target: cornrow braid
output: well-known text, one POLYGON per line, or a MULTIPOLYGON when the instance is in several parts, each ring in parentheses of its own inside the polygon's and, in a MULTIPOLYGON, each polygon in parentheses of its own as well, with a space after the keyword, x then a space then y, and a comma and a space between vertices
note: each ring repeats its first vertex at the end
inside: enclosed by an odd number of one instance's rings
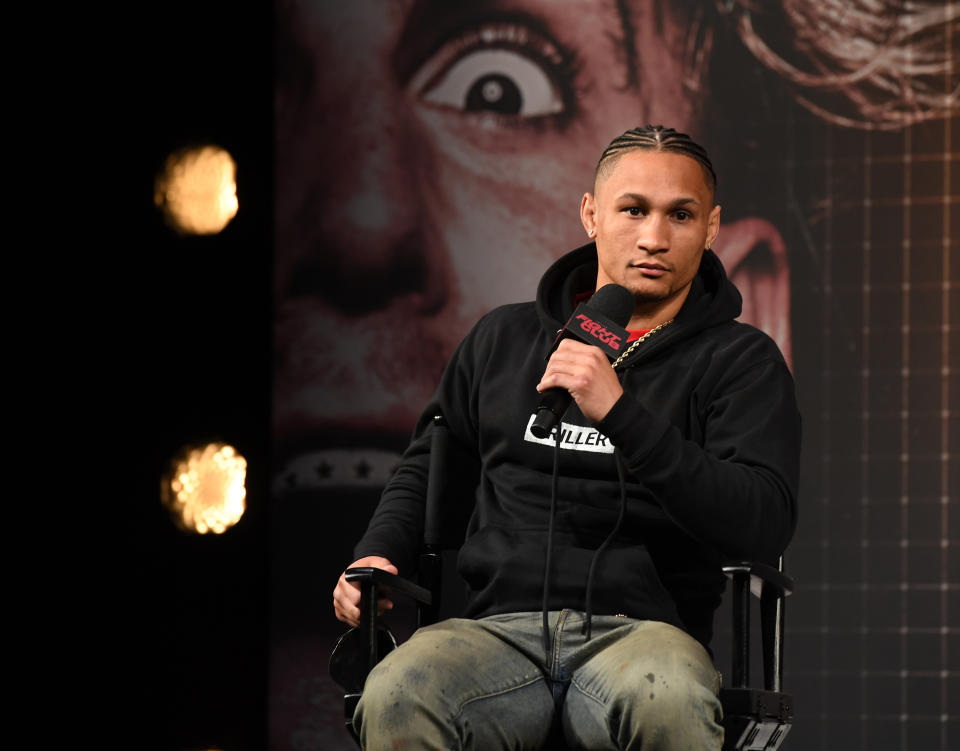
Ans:
POLYGON ((701 166, 707 184, 711 191, 716 191, 717 177, 706 150, 684 133, 659 125, 649 125, 630 129, 610 142, 600 157, 595 172, 595 182, 601 175, 605 176, 609 174, 621 156, 632 151, 641 150, 672 152, 682 154, 696 160, 701 166))

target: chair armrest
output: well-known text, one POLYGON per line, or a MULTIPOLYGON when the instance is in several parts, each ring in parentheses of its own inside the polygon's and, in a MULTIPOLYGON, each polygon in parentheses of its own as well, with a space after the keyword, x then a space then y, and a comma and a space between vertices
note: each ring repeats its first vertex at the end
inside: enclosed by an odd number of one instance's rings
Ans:
POLYGON ((785 597, 793 593, 794 585, 793 579, 770 565, 757 562, 735 562, 723 566, 723 570, 726 575, 732 578, 739 575, 749 575, 751 592, 755 596, 760 597, 766 587, 770 587, 778 596, 785 597))
POLYGON ((361 690, 367 675, 385 654, 395 647, 396 643, 388 629, 378 626, 376 587, 381 586, 389 587, 393 593, 401 593, 429 606, 433 599, 431 592, 425 588, 382 569, 371 567, 355 567, 345 570, 344 577, 347 581, 358 584, 361 592, 360 615, 359 624, 341 637, 333 651, 330 663, 331 674, 335 681, 349 692, 356 693, 361 690))
POLYGON ((370 583, 381 586, 389 586, 391 590, 408 596, 418 602, 428 605, 432 604, 433 597, 429 590, 397 575, 376 567, 358 567, 347 569, 344 574, 345 580, 349 582, 370 583))
POLYGON ((768 691, 781 692, 782 682, 784 618, 784 605, 786 597, 793 592, 793 580, 776 567, 758 562, 743 561, 728 563, 721 568, 733 583, 733 646, 731 675, 734 688, 746 688, 750 677, 750 607, 751 593, 760 600, 764 687, 768 691))

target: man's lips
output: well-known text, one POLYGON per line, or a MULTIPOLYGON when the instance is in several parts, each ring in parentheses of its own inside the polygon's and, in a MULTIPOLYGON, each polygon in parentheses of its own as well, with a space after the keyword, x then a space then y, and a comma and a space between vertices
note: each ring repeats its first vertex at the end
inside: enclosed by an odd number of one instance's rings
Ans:
POLYGON ((631 264, 631 268, 637 269, 639 271, 645 276, 649 278, 658 278, 667 273, 668 269, 658 264, 650 263, 639 263, 635 264, 631 264))

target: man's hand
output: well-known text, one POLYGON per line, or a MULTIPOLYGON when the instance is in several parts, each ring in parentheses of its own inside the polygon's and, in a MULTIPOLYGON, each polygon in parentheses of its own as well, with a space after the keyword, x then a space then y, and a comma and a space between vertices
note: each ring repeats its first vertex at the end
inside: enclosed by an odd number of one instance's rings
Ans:
POLYGON ((593 423, 599 422, 604 418, 623 392, 617 376, 604 352, 597 347, 570 339, 563 339, 551 356, 541 380, 537 387, 538 392, 555 387, 565 388, 577 403, 583 415, 593 423))
MULTIPOLYGON (((338 619, 354 627, 358 626, 360 615, 359 605, 360 601, 360 590, 357 584, 346 581, 342 573, 333 592, 335 614, 338 619)), ((364 567, 372 567, 382 569, 396 575, 399 571, 388 559, 377 556, 368 556, 354 562, 347 568, 364 567)), ((380 598, 378 602, 378 614, 393 608, 393 602, 385 598, 380 598)))

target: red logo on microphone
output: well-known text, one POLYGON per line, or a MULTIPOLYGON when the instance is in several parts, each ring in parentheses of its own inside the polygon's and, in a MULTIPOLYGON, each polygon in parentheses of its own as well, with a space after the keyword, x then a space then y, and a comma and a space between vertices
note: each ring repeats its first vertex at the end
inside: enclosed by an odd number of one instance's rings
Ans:
POLYGON ((615 350, 620 350, 621 337, 608 330, 601 324, 595 321, 583 314, 580 314, 575 317, 581 321, 580 326, 581 329, 600 341, 606 344, 615 350))

